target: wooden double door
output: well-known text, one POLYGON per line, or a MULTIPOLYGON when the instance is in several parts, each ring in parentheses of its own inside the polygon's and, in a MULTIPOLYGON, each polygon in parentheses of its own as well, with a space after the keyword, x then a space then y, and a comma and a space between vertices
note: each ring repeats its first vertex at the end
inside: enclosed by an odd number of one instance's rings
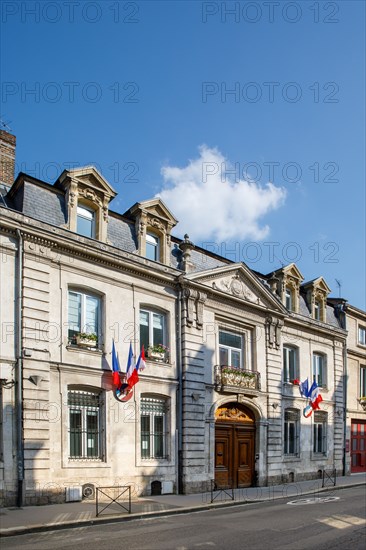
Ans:
POLYGON ((254 480, 255 452, 255 429, 253 425, 247 425, 239 423, 227 423, 216 422, 215 429, 215 482, 217 488, 241 488, 253 486, 254 480))

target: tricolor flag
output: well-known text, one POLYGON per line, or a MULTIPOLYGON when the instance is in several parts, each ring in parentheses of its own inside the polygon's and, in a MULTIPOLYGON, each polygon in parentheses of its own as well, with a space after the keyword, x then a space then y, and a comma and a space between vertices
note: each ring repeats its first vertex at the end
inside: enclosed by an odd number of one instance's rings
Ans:
POLYGON ((304 397, 308 397, 308 379, 304 380, 306 381, 300 383, 299 386, 300 394, 304 397))
POLYGON ((139 381, 137 369, 136 371, 136 365, 133 364, 133 355, 132 346, 130 342, 130 346, 128 358, 126 370, 126 380, 129 387, 131 388, 139 381))
POLYGON ((143 371, 146 367, 145 354, 144 349, 144 345, 142 345, 142 347, 141 352, 136 365, 136 370, 139 371, 139 370, 143 371))
POLYGON ((314 380, 312 385, 309 391, 308 392, 308 396, 311 401, 313 401, 318 397, 319 393, 319 389, 317 384, 315 380, 314 380))
POLYGON ((113 339, 112 346, 112 367, 113 375, 112 373, 113 381, 113 385, 117 387, 119 387, 121 382, 120 379, 120 368, 117 354, 116 353, 114 341, 113 339))
POLYGON ((314 410, 320 410, 319 403, 324 400, 323 399, 321 395, 322 394, 318 394, 316 398, 311 402, 311 406, 313 409, 314 410))

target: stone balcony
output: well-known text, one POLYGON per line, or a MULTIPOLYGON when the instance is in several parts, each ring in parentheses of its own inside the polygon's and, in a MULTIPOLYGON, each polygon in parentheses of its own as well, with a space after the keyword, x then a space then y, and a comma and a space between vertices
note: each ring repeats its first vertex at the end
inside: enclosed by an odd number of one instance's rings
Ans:
POLYGON ((243 369, 237 369, 223 365, 215 365, 215 388, 217 392, 224 393, 247 394, 245 395, 257 396, 261 388, 260 379, 260 373, 255 371, 251 371, 243 369))

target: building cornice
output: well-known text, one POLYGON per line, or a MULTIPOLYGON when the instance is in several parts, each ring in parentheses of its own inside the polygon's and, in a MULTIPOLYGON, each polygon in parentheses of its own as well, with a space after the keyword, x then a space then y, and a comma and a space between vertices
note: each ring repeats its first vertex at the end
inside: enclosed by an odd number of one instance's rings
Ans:
MULTIPOLYGON (((90 240, 62 228, 56 228, 13 211, 1 209, 0 229, 15 237, 17 228, 21 231, 26 241, 34 243, 41 247, 53 248, 56 253, 56 258, 50 260, 57 263, 57 253, 71 254, 76 257, 97 263, 106 267, 121 268, 132 275, 142 276, 146 279, 160 283, 174 283, 175 278, 182 273, 178 270, 146 259, 135 254, 118 249, 106 243, 96 241, 88 242, 90 240)), ((40 249, 40 257, 43 251, 40 249)), ((46 250, 44 254, 46 259, 46 250)))

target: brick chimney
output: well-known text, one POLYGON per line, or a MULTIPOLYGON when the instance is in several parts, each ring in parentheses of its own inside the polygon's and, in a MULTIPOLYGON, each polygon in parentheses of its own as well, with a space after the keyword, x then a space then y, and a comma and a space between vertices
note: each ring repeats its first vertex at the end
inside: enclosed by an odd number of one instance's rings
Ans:
POLYGON ((15 171, 15 163, 16 141, 16 137, 9 133, 4 130, 0 130, 0 188, 6 191, 10 188, 14 181, 15 171))

